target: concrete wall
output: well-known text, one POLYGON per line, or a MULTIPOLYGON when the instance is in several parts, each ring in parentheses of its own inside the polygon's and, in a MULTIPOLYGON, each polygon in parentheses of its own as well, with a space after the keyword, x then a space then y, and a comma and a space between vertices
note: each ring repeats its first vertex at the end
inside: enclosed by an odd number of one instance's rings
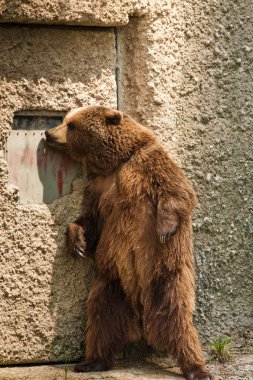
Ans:
POLYGON ((1 113, 0 117, 1 133, 1 191, 0 195, 1 229, 0 246, 1 268, 0 273, 1 310, 0 315, 1 327, 0 358, 1 362, 60 360, 64 361, 81 356, 84 333, 84 302, 93 273, 89 261, 81 264, 65 254, 64 246, 66 225, 78 217, 81 204, 81 197, 84 181, 81 175, 73 182, 73 192, 49 205, 30 203, 21 203, 16 189, 8 185, 8 166, 4 158, 6 139, 11 128, 14 112, 24 110, 34 112, 38 110, 65 111, 86 104, 104 103, 116 108, 115 57, 115 37, 112 29, 100 30, 44 28, 32 28, 16 26, 8 27, 0 25, 0 63, 1 113))
POLYGON ((133 115, 143 123, 153 129, 164 143, 177 162, 183 167, 191 179, 197 192, 199 203, 195 215, 194 225, 198 291, 196 321, 203 337, 208 341, 212 337, 224 334, 250 336, 247 332, 252 325, 253 299, 252 266, 252 219, 250 224, 252 205, 250 185, 252 181, 252 106, 253 88, 252 71, 253 67, 252 20, 253 5, 251 1, 236 3, 232 1, 218 2, 175 1, 160 5, 162 9, 154 7, 145 17, 132 19, 128 25, 119 31, 121 72, 120 107, 133 115))
MULTIPOLYGON (((251 322, 253 285, 250 270, 252 266, 252 252, 250 222, 250 187, 252 168, 252 157, 250 129, 252 122, 253 65, 252 24, 253 6, 251 0, 233 1, 142 1, 108 2, 100 8, 96 2, 63 2, 52 0, 46 2, 9 0, 0 2, 0 22, 117 26, 116 30, 108 29, 97 30, 75 29, 3 27, 0 32, 1 142, 4 151, 14 111, 41 109, 55 111, 63 111, 76 106, 91 104, 108 104, 115 107, 118 96, 119 107, 155 131, 177 162, 186 170, 198 194, 199 202, 194 221, 198 292, 196 321, 203 340, 207 342, 218 335, 241 335, 246 345, 251 322)), ((1 258, 1 323, 3 330, 0 355, 2 362, 14 362, 75 359, 81 355, 85 321, 84 303, 93 274, 90 262, 76 263, 64 253, 64 231, 67 223, 74 219, 80 206, 83 181, 81 175, 75 180, 72 193, 56 201, 51 205, 21 204, 16 190, 8 186, 8 167, 2 153, 0 166, 1 180, 0 208, 2 213, 1 258)))
POLYGON ((103 26, 117 26, 127 24, 130 16, 144 14, 147 10, 148 0, 111 0, 107 1, 95 0, 45 0, 28 0, 24 1, 18 0, 0 0, 0 20, 3 22, 40 23, 47 24, 61 24, 103 26))

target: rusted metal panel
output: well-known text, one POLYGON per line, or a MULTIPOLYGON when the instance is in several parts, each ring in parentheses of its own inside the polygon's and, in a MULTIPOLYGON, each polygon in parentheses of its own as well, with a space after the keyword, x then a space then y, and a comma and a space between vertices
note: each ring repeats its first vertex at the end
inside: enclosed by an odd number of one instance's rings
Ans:
POLYGON ((54 151, 45 144, 44 139, 44 130, 51 128, 61 123, 63 117, 55 116, 18 115, 14 117, 13 128, 7 142, 7 147, 6 156, 9 167, 9 182, 19 188, 21 202, 32 201, 38 203, 51 203, 56 199, 71 192, 71 185, 73 180, 79 171, 80 165, 63 154, 54 151))
POLYGON ((44 130, 52 128, 56 126, 62 122, 63 117, 59 115, 51 115, 50 117, 50 113, 47 113, 47 117, 46 115, 31 115, 28 113, 24 112, 22 113, 14 116, 12 129, 15 130, 24 130, 29 131, 44 130))

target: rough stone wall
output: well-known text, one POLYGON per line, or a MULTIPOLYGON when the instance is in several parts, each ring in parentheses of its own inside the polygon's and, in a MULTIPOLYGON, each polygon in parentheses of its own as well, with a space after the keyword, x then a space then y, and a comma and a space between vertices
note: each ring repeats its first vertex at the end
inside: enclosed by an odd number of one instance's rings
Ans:
POLYGON ((75 30, 52 28, 0 27, 0 85, 1 91, 0 100, 1 108, 0 123, 1 127, 0 198, 1 227, 0 244, 0 297, 1 301, 0 322, 1 326, 0 345, 0 363, 53 360, 66 361, 80 357, 83 351, 82 343, 84 338, 84 302, 93 273, 90 261, 77 262, 65 254, 64 246, 66 225, 79 217, 84 180, 81 175, 74 181, 72 193, 59 199, 50 205, 29 203, 21 204, 16 189, 8 185, 8 168, 3 151, 12 123, 14 112, 22 110, 38 110, 65 111, 83 104, 109 104, 116 108, 115 57, 115 39, 113 30, 75 30))
POLYGON ((175 159, 185 170, 191 179, 198 196, 199 201, 194 220, 195 252, 197 268, 197 304, 196 321, 203 340, 207 341, 220 335, 235 335, 239 333, 245 337, 249 337, 248 331, 252 325, 253 298, 252 267, 252 225, 250 221, 252 210, 251 188, 252 178, 252 107, 253 85, 252 75, 253 65, 252 23, 253 5, 250 0, 240 2, 232 1, 196 1, 183 1, 158 2, 143 19, 131 19, 128 26, 120 29, 119 38, 121 70, 120 107, 133 115, 141 122, 155 131, 175 159))
POLYGON ((140 14, 144 13, 147 6, 147 0, 116 0, 118 1, 111 0, 107 1, 95 0, 36 0, 28 0, 24 1, 18 0, 0 0, 0 22, 31 23, 60 24, 104 26, 117 26, 127 24, 131 15, 140 14))
MULTIPOLYGON (((250 214, 250 182, 252 158, 250 128, 252 121, 252 82, 253 48, 251 37, 253 32, 253 6, 251 0, 229 1, 123 1, 108 2, 101 9, 96 2, 61 1, 8 1, 1 0, 2 12, 0 21, 89 25, 126 25, 117 29, 117 50, 114 46, 114 33, 110 30, 94 31, 57 29, 3 28, 0 33, 1 141, 3 150, 11 125, 14 111, 25 109, 42 109, 60 111, 86 104, 106 104, 116 106, 115 64, 117 68, 119 107, 155 131, 173 157, 186 171, 194 184, 199 200, 194 223, 198 291, 196 321, 203 340, 207 341, 219 335, 246 334, 251 322, 253 284, 250 274, 252 267, 252 251, 249 220, 250 214)), ((4 333, 2 339, 1 361, 73 360, 81 354, 85 317, 83 313, 84 302, 93 273, 89 263, 78 264, 64 255, 64 232, 66 224, 74 219, 80 206, 83 182, 80 175, 74 183, 73 192, 50 205, 20 205, 16 190, 7 186, 8 168, 2 154, 0 163, 1 188, 0 199, 2 231, 0 246, 1 256, 2 309, 0 315, 4 333)))

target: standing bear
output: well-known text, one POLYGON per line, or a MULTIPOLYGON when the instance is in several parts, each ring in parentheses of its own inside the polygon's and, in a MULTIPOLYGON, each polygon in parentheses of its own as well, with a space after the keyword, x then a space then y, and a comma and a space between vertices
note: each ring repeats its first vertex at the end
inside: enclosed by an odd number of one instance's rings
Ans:
POLYGON ((111 368, 116 354, 126 343, 138 341, 142 336, 151 347, 172 354, 179 364, 185 377, 190 380, 209 380, 214 377, 205 369, 204 357, 196 330, 193 325, 194 297, 194 262, 192 250, 192 228, 191 217, 196 201, 194 192, 184 173, 170 158, 151 131, 144 127, 122 112, 99 106, 86 107, 69 112, 60 126, 46 131, 46 140, 49 145, 64 150, 73 158, 84 163, 88 176, 88 182, 84 192, 82 213, 79 219, 67 226, 67 246, 70 253, 75 257, 93 256, 97 270, 97 277, 90 291, 87 303, 88 320, 87 325, 85 360, 74 367, 77 372, 102 371, 111 368))

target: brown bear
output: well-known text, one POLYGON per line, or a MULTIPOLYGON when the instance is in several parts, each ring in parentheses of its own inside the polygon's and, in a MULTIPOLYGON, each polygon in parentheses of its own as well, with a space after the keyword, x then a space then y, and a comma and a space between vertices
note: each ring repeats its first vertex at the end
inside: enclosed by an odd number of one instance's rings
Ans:
POLYGON ((144 127, 122 112, 99 106, 76 109, 68 114, 61 125, 46 132, 46 141, 53 147, 65 149, 72 158, 82 161, 88 174, 88 182, 84 192, 82 213, 79 219, 67 226, 67 246, 70 253, 75 256, 93 255, 97 271, 97 277, 90 291, 87 303, 88 313, 85 360, 75 366, 75 370, 81 372, 108 370, 112 365, 116 354, 126 343, 138 341, 142 336, 148 344, 159 350, 172 354, 177 360, 186 378, 190 380, 209 380, 214 377, 204 368, 205 361, 197 333, 193 325, 192 317, 194 309, 194 262, 192 250, 192 230, 191 215, 196 202, 194 191, 182 170, 170 158, 151 131, 144 127))

